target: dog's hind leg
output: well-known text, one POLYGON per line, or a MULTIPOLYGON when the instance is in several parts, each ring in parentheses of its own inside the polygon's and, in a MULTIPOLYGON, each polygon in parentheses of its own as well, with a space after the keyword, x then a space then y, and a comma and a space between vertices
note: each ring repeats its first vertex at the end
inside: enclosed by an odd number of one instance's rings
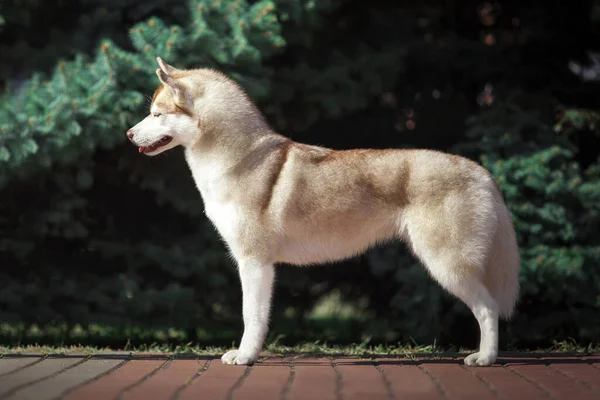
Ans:
POLYGON ((489 366, 496 361, 498 350, 498 333, 499 305, 486 286, 484 280, 488 249, 490 245, 486 238, 467 233, 458 241, 450 235, 444 234, 444 230, 450 225, 441 218, 437 220, 430 219, 426 221, 422 219, 417 227, 408 225, 408 240, 415 254, 425 266, 433 278, 446 290, 464 302, 472 312, 480 326, 480 342, 479 351, 466 357, 464 362, 468 365, 489 366))
POLYGON ((447 276, 442 279, 435 279, 448 291, 460 299, 470 308, 478 323, 480 330, 480 338, 479 351, 467 356, 464 361, 467 365, 487 366, 491 365, 496 361, 498 352, 498 331, 499 309, 498 305, 489 292, 483 282, 475 277, 471 276, 460 277, 456 276, 447 276))
POLYGON ((469 308, 477 320, 480 330, 480 338, 479 351, 466 357, 464 361, 467 365, 489 366, 496 361, 498 350, 498 331, 499 307, 480 277, 476 272, 478 268, 467 268, 463 265, 453 265, 456 259, 445 257, 441 259, 427 259, 423 260, 432 276, 442 287, 465 303, 469 308), (469 271, 475 273, 461 273, 469 271))

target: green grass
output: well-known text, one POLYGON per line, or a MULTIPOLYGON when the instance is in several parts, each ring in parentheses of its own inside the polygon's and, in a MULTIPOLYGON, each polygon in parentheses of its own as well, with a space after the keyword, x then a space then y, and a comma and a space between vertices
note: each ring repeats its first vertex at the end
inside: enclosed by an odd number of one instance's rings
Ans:
MULTIPOLYGON (((215 347, 221 348, 231 346, 234 341, 238 341, 243 329, 241 320, 229 325, 204 325, 200 328, 189 331, 182 329, 158 327, 128 326, 121 327, 99 324, 91 324, 84 328, 79 325, 70 326, 59 324, 42 326, 4 323, 0 325, 0 345, 14 348, 32 345, 68 348, 72 346, 90 345, 102 348, 122 349, 145 348, 174 348, 192 343, 198 348, 215 347)), ((281 321, 267 339, 267 343, 275 343, 281 346, 287 345, 294 346, 298 343, 324 343, 342 346, 359 346, 354 344, 366 342, 372 344, 410 342, 410 338, 389 336, 385 327, 378 326, 367 327, 360 321, 348 318, 328 318, 316 316, 301 323, 292 318, 281 321)))
MULTIPOLYGON (((229 347, 215 346, 176 345, 172 346, 159 344, 136 346, 126 346, 120 348, 85 346, 39 346, 35 345, 19 346, 0 346, 0 354, 31 353, 38 353, 51 355, 58 354, 69 354, 78 353, 91 355, 106 352, 122 351, 137 354, 157 353, 179 355, 220 355, 230 349, 229 347)), ((291 354, 351 355, 359 356, 364 355, 381 355, 385 354, 396 355, 405 355, 411 353, 422 353, 433 354, 439 351, 434 345, 419 345, 385 346, 381 345, 369 346, 367 342, 363 343, 347 345, 330 345, 326 343, 312 342, 303 343, 295 346, 286 346, 271 342, 264 347, 264 351, 270 354, 282 355, 291 354)))
MULTIPOLYGON (((295 346, 282 346, 275 341, 266 345, 264 349, 267 354, 281 356, 292 355, 353 356, 367 358, 377 356, 401 356, 411 358, 417 355, 428 355, 433 358, 443 355, 473 352, 473 349, 465 348, 441 348, 435 345, 400 344, 395 346, 389 345, 369 345, 368 342, 348 345, 330 345, 326 343, 312 342, 303 343, 295 346)), ((127 352, 133 355, 156 354, 170 355, 174 357, 207 356, 220 356, 230 348, 205 346, 183 345, 172 346, 157 344, 137 346, 126 346, 119 348, 84 346, 38 346, 34 345, 22 346, 0 346, 0 354, 21 354, 32 353, 48 355, 75 354, 91 355, 119 351, 127 352)), ((585 346, 578 345, 575 341, 556 342, 553 346, 547 348, 525 349, 509 349, 513 351, 528 353, 566 353, 587 354, 600 352, 600 344, 585 346)))

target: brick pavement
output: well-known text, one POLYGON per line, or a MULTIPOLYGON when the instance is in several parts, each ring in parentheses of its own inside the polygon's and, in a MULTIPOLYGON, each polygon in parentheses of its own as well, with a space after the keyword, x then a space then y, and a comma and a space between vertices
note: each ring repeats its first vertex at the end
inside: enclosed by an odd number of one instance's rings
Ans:
POLYGON ((600 399, 600 354, 588 355, 552 354, 502 354, 496 365, 485 368, 466 367, 461 361, 462 357, 421 355, 415 355, 410 358, 390 357, 369 358, 314 356, 267 356, 252 367, 222 365, 218 357, 174 357, 167 355, 108 353, 91 355, 44 356, 34 354, 18 355, 4 354, 0 360, 0 399, 30 399, 38 400, 61 399, 77 400, 118 399, 261 399, 309 400, 396 399, 578 399, 600 399))

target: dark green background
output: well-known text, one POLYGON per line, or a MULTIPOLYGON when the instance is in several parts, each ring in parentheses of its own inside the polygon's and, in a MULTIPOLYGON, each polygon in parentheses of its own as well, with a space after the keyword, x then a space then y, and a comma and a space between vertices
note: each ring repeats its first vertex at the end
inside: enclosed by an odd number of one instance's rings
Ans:
MULTIPOLYGON (((585 345, 600 338, 600 186, 599 87, 600 71, 587 54, 599 50, 600 4, 595 1, 412 1, 400 2, 378 1, 190 1, 11 0, 0 3, 0 84, 4 90, 0 110, 0 340, 6 343, 29 342, 106 344, 180 342, 227 345, 241 335, 241 291, 233 262, 202 212, 202 204, 179 149, 155 158, 140 157, 123 133, 146 113, 147 98, 157 85, 154 59, 158 54, 177 67, 208 66, 223 70, 242 82, 276 129, 294 140, 338 148, 426 147, 459 153, 480 161, 494 173, 513 214, 522 254, 522 293, 515 318, 502 326, 502 346, 533 346, 573 339, 585 345), (598 79, 582 79, 569 68, 569 62, 598 73, 598 79)), ((432 343, 475 346, 478 333, 476 322, 465 306, 441 291, 402 245, 389 245, 338 265, 309 269, 279 268, 270 336, 286 343, 314 340, 342 343, 359 341, 432 343)))

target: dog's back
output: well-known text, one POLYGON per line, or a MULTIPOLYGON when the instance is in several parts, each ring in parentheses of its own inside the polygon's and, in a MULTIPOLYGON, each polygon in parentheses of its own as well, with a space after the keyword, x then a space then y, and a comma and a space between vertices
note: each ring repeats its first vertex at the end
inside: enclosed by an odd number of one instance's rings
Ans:
POLYGON ((495 362, 498 350, 498 317, 512 315, 519 289, 519 254, 512 221, 501 194, 488 171, 466 158, 428 150, 357 150, 339 151, 296 143, 273 132, 249 97, 237 84, 222 74, 202 69, 181 71, 159 60, 158 76, 163 85, 156 93, 151 106, 151 113, 126 134, 143 154, 154 155, 179 145, 186 147, 186 158, 205 205, 206 214, 215 225, 238 263, 243 290, 245 331, 239 349, 226 353, 222 359, 224 363, 247 364, 256 361, 267 331, 275 262, 303 265, 335 261, 359 254, 378 243, 401 238, 422 262, 434 279, 471 309, 481 328, 480 350, 466 357, 465 364, 485 366, 495 362))

